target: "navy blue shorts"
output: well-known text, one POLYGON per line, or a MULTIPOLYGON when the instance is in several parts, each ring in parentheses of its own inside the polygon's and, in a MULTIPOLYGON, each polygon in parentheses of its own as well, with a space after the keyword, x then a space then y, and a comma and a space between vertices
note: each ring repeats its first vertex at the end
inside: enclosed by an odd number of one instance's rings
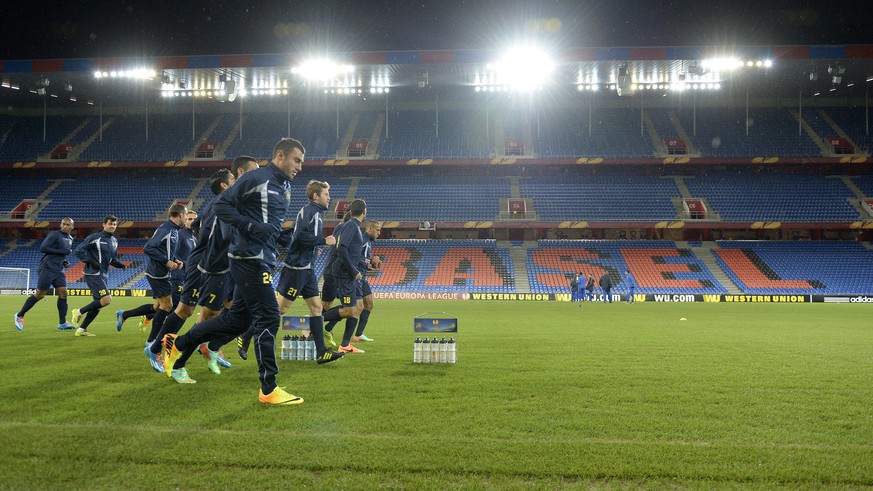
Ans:
POLYGON ((305 299, 319 296, 317 277, 312 269, 299 270, 291 269, 286 267, 282 270, 276 290, 281 296, 289 300, 293 301, 299 296, 305 299))
POLYGON ((361 293, 360 298, 364 299, 363 298, 368 296, 372 294, 372 292, 371 287, 369 283, 366 279, 362 279, 361 281, 360 279, 361 290, 360 288, 361 293))
POLYGON ((203 274, 198 305, 205 307, 217 312, 223 308, 224 301, 232 294, 232 286, 233 282, 230 273, 215 275, 207 274, 203 274))
POLYGON ((356 307, 359 293, 358 289, 359 281, 354 279, 337 278, 337 282, 336 282, 338 298, 340 301, 342 307, 356 307))
POLYGON ((179 303, 192 307, 197 304, 200 297, 200 290, 202 278, 202 273, 198 268, 194 267, 186 270, 186 278, 183 286, 179 303))
POLYGON ((101 298, 110 295, 107 283, 107 277, 104 275, 85 275, 85 281, 91 291, 92 296, 95 300, 99 300, 101 298))
POLYGON ((65 288, 67 285, 65 272, 59 272, 44 270, 45 269, 39 271, 37 286, 37 290, 47 291, 53 288, 65 288))
POLYGON ((324 281, 323 282, 322 289, 321 298, 323 302, 327 303, 331 302, 337 298, 338 296, 336 288, 336 284, 334 276, 330 274, 325 274, 323 277, 324 281))
POLYGON ((158 279, 146 276, 146 278, 151 288, 153 298, 159 298, 167 296, 171 296, 172 292, 172 285, 169 279, 170 278, 158 279))

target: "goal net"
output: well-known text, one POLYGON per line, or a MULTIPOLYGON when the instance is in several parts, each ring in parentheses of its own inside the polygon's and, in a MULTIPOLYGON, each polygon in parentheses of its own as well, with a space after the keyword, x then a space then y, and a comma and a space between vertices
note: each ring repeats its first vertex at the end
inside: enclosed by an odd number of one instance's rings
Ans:
POLYGON ((0 267, 0 293, 13 294, 20 294, 30 288, 30 277, 31 271, 27 268, 0 267))

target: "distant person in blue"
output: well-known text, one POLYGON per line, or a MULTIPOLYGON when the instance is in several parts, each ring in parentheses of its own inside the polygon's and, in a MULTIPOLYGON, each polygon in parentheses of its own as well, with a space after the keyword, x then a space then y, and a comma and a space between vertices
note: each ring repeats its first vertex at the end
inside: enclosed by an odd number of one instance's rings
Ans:
POLYGON ((111 298, 108 286, 108 270, 109 266, 125 270, 125 265, 117 259, 118 240, 113 236, 118 224, 118 218, 112 215, 107 215, 103 221, 103 231, 92 234, 85 238, 75 250, 75 255, 85 264, 84 273, 85 279, 92 295, 93 301, 81 309, 74 309, 72 313, 72 324, 77 327, 75 336, 95 336, 87 328, 98 314, 100 309, 111 304, 111 298))
POLYGON ((593 291, 595 286, 595 279, 592 274, 588 274, 587 277, 587 283, 586 281, 584 296, 587 301, 594 301, 594 295, 593 291))
POLYGON ((628 290, 627 299, 627 303, 631 304, 635 301, 634 297, 636 284, 635 280, 633 276, 628 269, 626 272, 625 280, 627 283, 628 290))
POLYGON ((54 288, 57 295, 57 307, 59 318, 58 330, 70 330, 75 327, 66 321, 66 316, 68 307, 65 269, 70 265, 66 257, 71 254, 73 240, 70 233, 74 226, 74 221, 70 218, 63 218, 59 230, 49 233, 40 246, 39 251, 43 254, 38 269, 39 273, 36 292, 28 297, 20 311, 15 314, 15 326, 19 331, 24 329, 24 316, 37 302, 44 298, 50 288, 54 288))
POLYGON ((571 302, 575 302, 577 300, 578 286, 577 279, 578 277, 574 275, 570 280, 569 285, 570 285, 571 293, 571 302))
POLYGON ((602 276, 599 281, 599 285, 603 291, 603 302, 607 302, 612 303, 611 290, 613 285, 612 280, 608 272, 602 276))

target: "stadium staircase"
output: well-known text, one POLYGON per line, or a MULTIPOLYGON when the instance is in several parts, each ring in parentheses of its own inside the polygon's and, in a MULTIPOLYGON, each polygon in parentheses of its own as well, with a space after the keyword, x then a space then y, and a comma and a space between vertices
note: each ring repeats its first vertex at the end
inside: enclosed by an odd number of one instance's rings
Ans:
POLYGON ((515 287, 517 293, 531 293, 530 285, 526 263, 529 254, 527 250, 538 247, 536 241, 525 241, 520 243, 516 241, 497 241, 497 247, 507 249, 513 264, 515 287))
POLYGON ((743 294, 742 290, 736 285, 724 271, 718 263, 712 251, 719 248, 716 242, 709 241, 701 242, 699 246, 693 245, 686 241, 676 241, 676 247, 680 249, 684 248, 692 251, 698 259, 702 261, 721 285, 731 294, 743 294))
POLYGON ((231 145, 235 138, 239 135, 241 126, 247 118, 247 116, 242 116, 236 123, 231 130, 225 139, 223 140, 218 149, 216 149, 215 155, 217 158, 221 158, 226 159, 226 152, 227 148, 231 145))
MULTIPOLYGON (((90 121, 86 118, 75 128, 60 141, 55 144, 55 147, 69 143, 74 137, 86 127, 87 127, 90 121)), ((51 159, 51 152, 45 154, 38 157, 37 161, 46 162, 57 161, 57 159, 51 159)))
MULTIPOLYGON (((31 240, 22 242, 23 239, 19 240, 11 240, 7 241, 7 249, 0 251, 0 257, 4 256, 16 249, 21 248, 26 249, 34 246, 37 242, 37 240, 31 240)), ((16 267, 26 267, 24 266, 13 266, 16 267)))
POLYGON ((858 147, 849 135, 845 133, 841 127, 826 113, 824 109, 818 109, 817 112, 822 119, 828 124, 838 137, 845 139, 856 150, 856 154, 864 152, 858 152, 858 147))
POLYGON ((344 156, 348 159, 348 148, 354 136, 360 117, 359 113, 354 113, 346 129, 346 131, 340 143, 336 153, 337 156, 344 156))
POLYGON ((360 181, 361 177, 355 177, 351 179, 345 199, 354 200, 360 181))
POLYGON ((53 201, 49 198, 50 193, 60 186, 64 181, 72 181, 72 179, 58 179, 49 181, 51 183, 40 195, 35 198, 35 203, 26 212, 23 218, 26 220, 36 220, 39 212, 53 201))
POLYGON ((368 147, 365 155, 369 158, 377 158, 378 144, 381 140, 385 123, 385 114, 381 112, 377 115, 377 119, 370 137, 368 147))
POLYGON ((80 144, 73 148, 68 155, 68 161, 74 162, 78 161, 82 153, 96 140, 101 137, 104 131, 114 123, 116 119, 114 117, 110 117, 90 136, 80 144))
POLYGON ((214 117, 212 121, 208 127, 201 134, 198 140, 194 143, 193 147, 189 149, 187 153, 185 158, 188 160, 192 160, 197 158, 196 155, 197 149, 200 144, 210 139, 210 137, 220 123, 222 119, 222 115, 217 115, 219 116, 214 117))
POLYGON ((685 130, 674 111, 670 110, 668 116, 679 137, 682 138, 686 145, 686 151, 688 156, 700 156, 700 152, 695 146, 692 140, 685 130))
POLYGON ((862 200, 867 198, 862 190, 858 187, 855 184, 850 176, 839 176, 839 177, 846 187, 854 193, 855 198, 846 198, 849 202, 858 212, 860 217, 865 220, 869 220, 873 218, 864 208, 862 205, 862 200))
POLYGON ((667 148, 663 141, 662 137, 658 134, 657 130, 648 112, 644 110, 644 124, 653 145, 658 156, 666 157, 668 154, 667 148))
POLYGON ((672 198, 672 202, 676 211, 676 216, 682 219, 690 219, 684 207, 684 199, 688 199, 692 198, 699 199, 705 207, 708 220, 719 220, 721 219, 719 214, 713 210, 706 198, 701 197, 695 198, 684 182, 685 176, 672 176, 677 188, 680 190, 681 197, 676 197, 672 198))
POLYGON ((816 133, 806 120, 803 119, 799 112, 795 110, 791 110, 790 113, 797 121, 799 121, 803 130, 819 148, 822 156, 833 156, 833 152, 821 137, 821 136, 816 133))
POLYGON ((123 283, 119 288, 124 289, 134 289, 137 282, 145 278, 146 273, 144 268, 129 280, 123 283))

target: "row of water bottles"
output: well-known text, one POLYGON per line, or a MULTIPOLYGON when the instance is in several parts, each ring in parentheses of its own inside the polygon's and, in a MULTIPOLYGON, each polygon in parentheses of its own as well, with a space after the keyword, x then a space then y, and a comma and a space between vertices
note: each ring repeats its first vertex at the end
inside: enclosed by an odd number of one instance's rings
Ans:
POLYGON ((426 337, 423 340, 419 337, 414 340, 413 359, 414 363, 447 363, 454 364, 457 360, 457 342, 452 338, 447 340, 444 336, 440 341, 435 337, 431 340, 426 337))
POLYGON ((312 360, 316 359, 316 348, 314 340, 311 336, 306 337, 294 335, 294 336, 286 335, 282 338, 281 347, 280 359, 285 360, 312 360))

